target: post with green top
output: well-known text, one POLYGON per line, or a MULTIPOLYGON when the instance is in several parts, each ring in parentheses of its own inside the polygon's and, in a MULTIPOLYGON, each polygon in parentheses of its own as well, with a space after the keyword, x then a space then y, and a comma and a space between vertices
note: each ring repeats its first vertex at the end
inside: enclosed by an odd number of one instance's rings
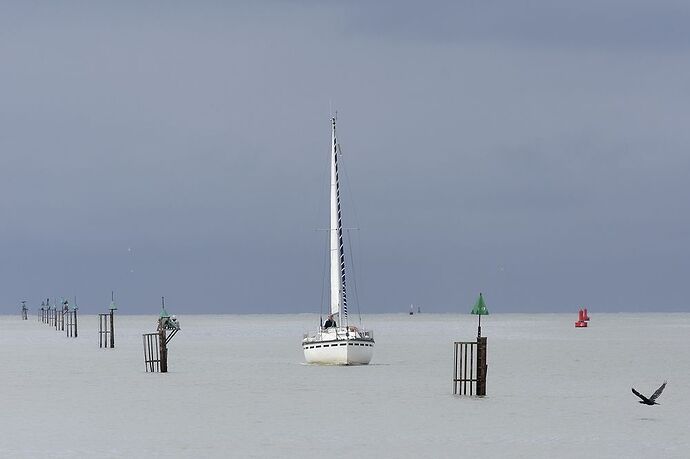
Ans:
POLYGON ((470 314, 478 315, 478 333, 477 335, 479 339, 481 336, 481 315, 489 315, 489 312, 484 301, 482 293, 480 292, 479 297, 472 310, 470 314))
POLYGON ((111 291, 111 302, 109 308, 109 313, 98 313, 99 321, 99 348, 114 348, 114 311, 118 309, 114 300, 114 292, 111 291))
POLYGON ((490 314, 489 313, 481 293, 470 314, 478 315, 478 329, 476 342, 454 342, 454 362, 453 395, 469 395, 486 396, 487 356, 487 338, 481 336, 481 316, 490 314))
POLYGON ((114 291, 111 291, 111 303, 109 308, 110 312, 110 348, 114 348, 114 311, 118 309, 114 301, 114 291))
POLYGON ((482 293, 480 293, 479 297, 470 313, 478 316, 477 352, 476 369, 477 381, 476 394, 479 396, 485 396, 486 394, 487 356, 487 338, 481 336, 481 315, 489 315, 488 309, 484 301, 482 293))
POLYGON ((179 323, 175 315, 170 315, 167 311, 165 307, 164 297, 162 297, 162 308, 158 320, 158 325, 156 333, 149 333, 143 334, 144 351, 146 370, 148 372, 157 372, 166 373, 168 369, 168 350, 167 345, 180 329, 179 323), (166 333, 170 331, 169 335, 166 333))

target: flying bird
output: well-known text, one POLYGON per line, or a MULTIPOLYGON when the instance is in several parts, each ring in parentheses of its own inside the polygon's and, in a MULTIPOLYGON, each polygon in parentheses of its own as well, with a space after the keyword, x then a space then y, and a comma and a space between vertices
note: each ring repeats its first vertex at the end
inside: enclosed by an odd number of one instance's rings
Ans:
POLYGON ((667 382, 666 381, 648 398, 641 394, 633 388, 632 389, 633 394, 634 394, 642 400, 638 402, 646 405, 659 405, 655 400, 660 396, 666 386, 667 382))

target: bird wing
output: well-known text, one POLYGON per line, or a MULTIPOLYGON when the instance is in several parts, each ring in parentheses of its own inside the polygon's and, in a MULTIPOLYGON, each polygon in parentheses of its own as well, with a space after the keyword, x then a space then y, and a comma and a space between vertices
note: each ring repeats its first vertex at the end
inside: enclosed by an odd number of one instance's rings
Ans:
POLYGON ((666 381, 651 395, 650 400, 654 401, 655 400, 659 397, 665 388, 665 387, 667 383, 666 381))
POLYGON ((641 394, 633 388, 632 389, 632 393, 634 394, 641 399, 646 402, 650 402, 649 401, 645 396, 641 394))

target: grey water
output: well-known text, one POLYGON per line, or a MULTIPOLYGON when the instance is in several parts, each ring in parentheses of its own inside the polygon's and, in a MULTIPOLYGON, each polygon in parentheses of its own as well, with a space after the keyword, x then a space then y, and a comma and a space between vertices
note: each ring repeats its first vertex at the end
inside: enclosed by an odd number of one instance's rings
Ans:
POLYGON ((0 316, 0 404, 2 411, 0 455, 6 457, 470 457, 688 457, 690 450, 687 429, 690 424, 690 314, 598 314, 592 310, 589 328, 574 329, 575 314, 493 314, 482 319, 482 333, 488 337, 488 396, 481 398, 451 396, 453 340, 471 340, 476 334, 476 316, 452 314, 408 314, 364 316, 364 326, 375 330, 376 346, 371 366, 328 367, 304 365, 300 339, 317 324, 317 315, 180 315, 182 329, 170 343, 169 374, 145 374, 141 333, 155 331, 155 316, 116 316, 116 349, 98 349, 96 317, 81 316, 78 339, 71 339, 32 318, 25 322, 14 316, 0 316), (634 386, 643 393, 652 391, 664 380, 670 381, 657 406, 639 405, 629 387, 634 386))

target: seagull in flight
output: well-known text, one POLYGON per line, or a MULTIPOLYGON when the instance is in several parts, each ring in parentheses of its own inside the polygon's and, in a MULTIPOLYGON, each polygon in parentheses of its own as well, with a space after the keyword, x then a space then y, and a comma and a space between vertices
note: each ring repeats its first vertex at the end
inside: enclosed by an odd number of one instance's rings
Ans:
POLYGON ((655 401, 661 394, 665 388, 667 383, 666 381, 648 398, 641 394, 633 388, 632 389, 633 394, 634 394, 642 400, 638 402, 646 405, 660 405, 655 401))

